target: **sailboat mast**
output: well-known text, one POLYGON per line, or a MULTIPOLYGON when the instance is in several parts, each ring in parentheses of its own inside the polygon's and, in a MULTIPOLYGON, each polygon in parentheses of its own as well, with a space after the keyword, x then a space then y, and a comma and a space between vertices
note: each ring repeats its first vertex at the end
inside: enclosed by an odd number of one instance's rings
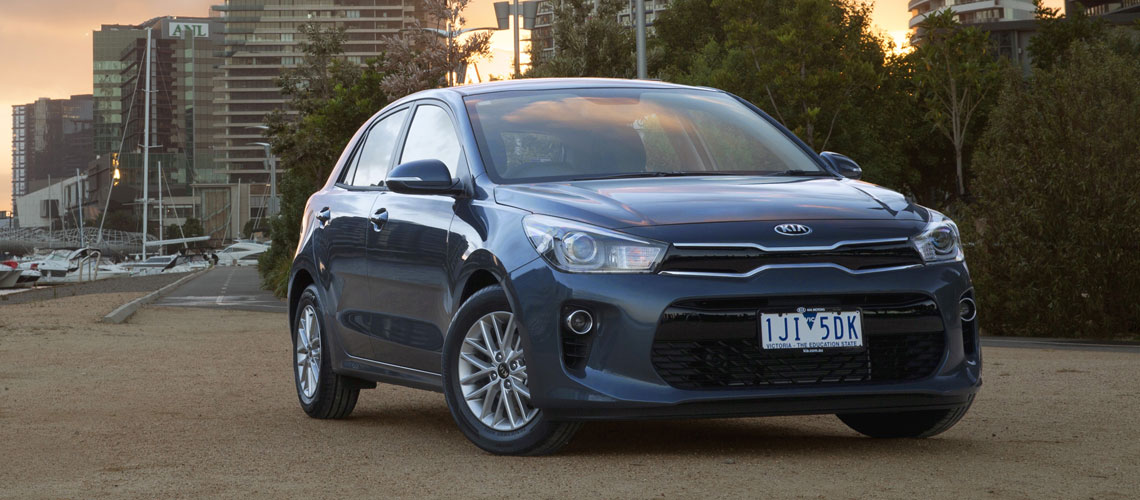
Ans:
POLYGON ((149 151, 150 147, 151 75, 151 34, 152 30, 149 26, 146 31, 147 35, 144 59, 145 69, 144 109, 143 158, 143 201, 142 260, 146 260, 147 255, 146 247, 148 227, 149 195, 149 151))
POLYGON ((162 162, 158 161, 157 165, 158 181, 158 191, 159 231, 159 239, 160 241, 164 239, 164 217, 162 201, 163 194, 162 189, 163 174, 162 171, 162 162))

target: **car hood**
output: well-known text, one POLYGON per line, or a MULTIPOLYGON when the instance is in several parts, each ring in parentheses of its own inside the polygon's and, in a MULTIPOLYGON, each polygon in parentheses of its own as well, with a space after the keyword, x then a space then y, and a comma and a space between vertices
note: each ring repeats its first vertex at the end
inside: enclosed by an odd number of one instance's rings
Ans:
POLYGON ((908 201, 899 193, 865 182, 832 178, 738 177, 707 176, 703 177, 649 178, 559 182, 497 186, 494 197, 498 203, 537 213, 572 219, 612 229, 642 226, 721 222, 833 220, 878 220, 921 221, 927 218, 926 210, 908 201))

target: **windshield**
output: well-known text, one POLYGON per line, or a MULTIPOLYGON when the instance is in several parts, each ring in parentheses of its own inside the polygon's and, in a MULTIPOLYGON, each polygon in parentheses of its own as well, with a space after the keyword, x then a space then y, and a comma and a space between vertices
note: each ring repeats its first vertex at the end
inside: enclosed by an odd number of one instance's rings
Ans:
POLYGON ((465 102, 482 156, 493 181, 505 183, 673 175, 828 175, 810 155, 767 120, 732 97, 719 92, 679 89, 659 90, 606 88, 502 92, 466 97, 465 102))

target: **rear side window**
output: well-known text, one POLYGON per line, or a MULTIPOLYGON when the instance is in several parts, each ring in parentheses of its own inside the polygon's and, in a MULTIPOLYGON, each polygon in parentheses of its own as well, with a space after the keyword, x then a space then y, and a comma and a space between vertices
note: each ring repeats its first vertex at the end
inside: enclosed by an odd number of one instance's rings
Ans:
POLYGON ((458 138, 450 117, 444 109, 435 105, 420 105, 416 111, 408 133, 400 163, 428 159, 438 159, 446 165, 453 178, 457 177, 457 170, 461 153, 461 149, 458 138))
POLYGON ((358 154, 353 160, 353 167, 346 175, 344 182, 354 186, 376 186, 381 185, 386 176, 397 144, 398 136, 409 110, 405 109, 394 113, 378 121, 369 131, 365 137, 363 145, 358 154))

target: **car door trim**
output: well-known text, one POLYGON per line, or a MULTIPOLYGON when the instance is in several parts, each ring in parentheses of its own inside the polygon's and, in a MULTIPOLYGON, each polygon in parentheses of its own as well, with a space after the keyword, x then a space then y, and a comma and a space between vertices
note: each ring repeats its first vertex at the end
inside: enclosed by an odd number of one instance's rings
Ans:
POLYGON ((386 362, 365 358, 355 356, 346 352, 345 355, 350 359, 354 361, 362 362, 369 364, 392 369, 401 370, 434 377, 441 377, 442 375, 438 373, 386 362))

